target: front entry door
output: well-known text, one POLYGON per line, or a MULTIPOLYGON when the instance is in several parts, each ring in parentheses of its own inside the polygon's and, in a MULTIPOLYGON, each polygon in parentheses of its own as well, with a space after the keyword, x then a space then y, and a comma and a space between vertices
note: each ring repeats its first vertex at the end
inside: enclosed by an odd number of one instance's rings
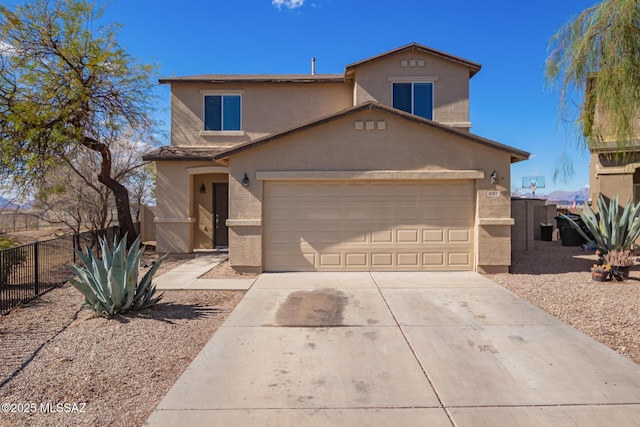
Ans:
POLYGON ((228 183, 213 183, 214 223, 214 236, 213 234, 214 241, 213 243, 214 247, 227 246, 229 245, 228 234, 228 228, 225 221, 228 219, 228 183))

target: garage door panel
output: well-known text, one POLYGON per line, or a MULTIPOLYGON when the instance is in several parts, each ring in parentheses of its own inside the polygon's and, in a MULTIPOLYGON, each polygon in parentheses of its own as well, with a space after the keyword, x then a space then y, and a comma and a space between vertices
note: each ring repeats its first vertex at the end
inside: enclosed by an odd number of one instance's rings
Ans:
POLYGON ((293 242, 293 235, 285 231, 274 231, 265 235, 266 239, 271 242, 272 245, 287 243, 293 242))
POLYGON ((345 236, 344 241, 345 243, 362 244, 366 244, 370 243, 368 239, 368 233, 364 231, 360 231, 362 232, 345 232, 345 236))
POLYGON ((471 194, 472 188, 469 187, 466 182, 451 182, 446 184, 443 188, 446 188, 447 193, 455 197, 466 198, 471 194))
POLYGON ((380 181, 375 183, 373 186, 367 183, 368 191, 371 196, 382 196, 387 197, 397 193, 397 189, 395 188, 395 184, 391 181, 383 182, 385 181, 380 181))
POLYGON ((422 257, 423 261, 423 266, 427 267, 444 268, 446 265, 444 261, 445 257, 443 252, 433 251, 435 252, 423 253, 422 257))
POLYGON ((368 253, 347 253, 345 256, 345 261, 346 267, 351 268, 364 268, 368 267, 368 253))
POLYGON ((447 217, 445 209, 443 207, 431 206, 425 206, 422 211, 422 218, 425 222, 441 223, 446 220, 447 217))
POLYGON ((400 229, 396 230, 396 237, 397 235, 396 242, 399 243, 419 243, 419 230, 415 229, 400 229))
POLYGON ((421 217, 421 210, 416 207, 410 206, 400 206, 396 208, 395 217, 399 220, 412 221, 418 221, 421 217))
POLYGON ((389 252, 385 253, 371 253, 371 267, 375 268, 376 267, 388 268, 393 266, 393 253, 389 252))
POLYGON ((369 218, 369 209, 362 207, 355 207, 352 209, 348 209, 344 210, 343 214, 346 219, 351 220, 365 220, 369 218))
POLYGON ((470 258, 468 253, 464 252, 450 252, 448 255, 448 264, 451 266, 470 266, 470 258))
POLYGON ((396 253, 397 263, 397 267, 420 267, 420 252, 408 252, 403 253, 396 253))
POLYGON ((371 234, 371 242, 374 243, 389 243, 393 242, 393 231, 392 229, 389 229, 385 230, 373 231, 371 234))
POLYGON ((320 267, 340 267, 341 263, 342 253, 324 253, 320 255, 320 267))
POLYGON ((449 229, 448 232, 448 241, 454 243, 471 243, 471 235, 469 229, 449 229))
POLYGON ((394 206, 384 206, 380 204, 377 204, 370 207, 370 216, 371 220, 383 220, 385 221, 394 216, 394 206))
POLYGON ((299 255, 292 257, 290 253, 272 253, 268 255, 265 261, 274 266, 287 266, 285 267, 275 267, 274 271, 313 271, 317 270, 316 253, 299 253, 299 255))
POLYGON ((424 243, 444 243, 445 230, 439 229, 424 229, 422 232, 422 238, 424 243))
POLYGON ((270 271, 359 270, 472 270, 473 250, 472 234, 474 209, 473 186, 471 180, 454 185, 450 183, 402 182, 346 182, 319 183, 270 181, 265 183, 264 216, 264 244, 265 270, 270 271))

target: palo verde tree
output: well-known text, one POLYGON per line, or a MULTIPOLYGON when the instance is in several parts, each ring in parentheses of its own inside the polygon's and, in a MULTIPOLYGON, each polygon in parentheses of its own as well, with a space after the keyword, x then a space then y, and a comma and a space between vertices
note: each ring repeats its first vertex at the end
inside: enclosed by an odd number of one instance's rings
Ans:
POLYGON ((619 156, 624 156, 634 146, 639 135, 640 93, 640 3, 636 0, 606 0, 585 10, 559 30, 550 41, 550 54, 546 63, 546 73, 549 81, 556 84, 559 90, 563 117, 577 124, 581 142, 585 148, 594 148, 613 143, 619 156), (578 106, 578 114, 572 118, 570 113, 578 106))
MULTIPOLYGON (((86 228, 93 229, 101 229, 111 225, 114 218, 115 205, 112 192, 98 181, 98 177, 94 171, 100 170, 101 156, 96 152, 89 150, 80 150, 74 158, 65 158, 65 164, 57 167, 55 171, 47 175, 37 186, 34 207, 41 209, 45 220, 58 224, 64 224, 76 233, 86 228)), ((151 145, 140 141, 132 130, 127 132, 118 131, 114 136, 102 135, 103 141, 108 143, 111 154, 113 178, 127 188, 134 221, 138 221, 143 203, 148 203, 153 199, 152 192, 154 174, 151 164, 142 162, 142 155, 152 149, 151 145)))
POLYGON ((66 162, 78 158, 78 150, 90 150, 100 155, 98 181, 112 192, 116 203, 119 225, 132 242, 136 237, 131 216, 128 190, 114 175, 112 168, 113 157, 109 138, 104 137, 126 129, 135 129, 138 134, 154 129, 151 117, 154 83, 151 77, 154 71, 152 66, 138 63, 118 44, 116 37, 119 27, 115 25, 97 27, 97 22, 104 10, 85 0, 28 0, 12 10, 0 4, 0 165, 3 174, 10 176, 18 186, 27 187, 38 182, 66 162))

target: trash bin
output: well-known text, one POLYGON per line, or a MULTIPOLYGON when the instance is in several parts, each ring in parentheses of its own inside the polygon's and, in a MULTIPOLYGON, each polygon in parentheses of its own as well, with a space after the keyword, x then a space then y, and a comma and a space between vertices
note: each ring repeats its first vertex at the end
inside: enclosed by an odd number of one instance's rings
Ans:
MULTIPOLYGON (((561 216, 555 217, 560 234, 560 238, 563 246, 579 246, 587 242, 585 240, 582 236, 572 225, 567 219, 561 216)), ((575 222, 584 230, 586 227, 583 222, 579 215, 570 214, 566 215, 575 222)))
POLYGON ((544 241, 552 241, 553 229, 553 224, 546 224, 542 223, 540 224, 541 230, 541 240, 544 241))

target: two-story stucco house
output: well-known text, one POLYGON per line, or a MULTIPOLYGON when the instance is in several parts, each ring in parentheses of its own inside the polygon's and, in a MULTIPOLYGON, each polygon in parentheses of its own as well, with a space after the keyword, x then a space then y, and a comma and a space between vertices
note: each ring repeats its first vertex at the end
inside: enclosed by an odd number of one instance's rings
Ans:
POLYGON ((640 202, 640 142, 624 147, 618 147, 614 142, 601 146, 591 146, 590 151, 590 197, 593 202, 593 208, 597 209, 597 201, 600 194, 609 199, 617 196, 621 207, 629 201, 636 203, 640 202))
POLYGON ((160 83, 171 85, 171 144, 147 154, 144 159, 157 161, 157 250, 163 252, 187 252, 228 245, 231 265, 239 271, 303 271, 444 270, 507 271, 510 261, 510 164, 529 158, 526 152, 475 135, 469 132, 469 80, 481 69, 479 64, 414 43, 346 66, 344 73, 297 75, 204 75, 161 79, 160 83))

